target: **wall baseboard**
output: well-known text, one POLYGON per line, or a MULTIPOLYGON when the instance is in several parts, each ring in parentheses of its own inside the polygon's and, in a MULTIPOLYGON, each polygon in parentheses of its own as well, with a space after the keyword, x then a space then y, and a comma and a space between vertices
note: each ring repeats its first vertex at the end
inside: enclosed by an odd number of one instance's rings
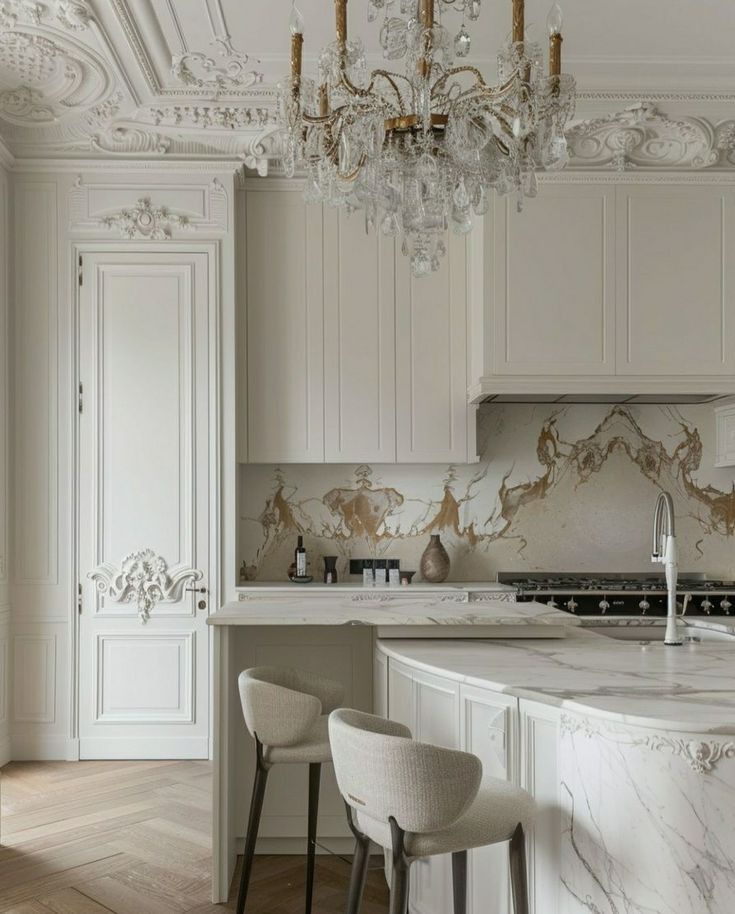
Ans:
POLYGON ((12 751, 10 735, 8 734, 3 734, 0 738, 0 768, 12 760, 12 751))
POLYGON ((209 759, 209 741, 207 737, 197 738, 147 738, 133 739, 111 738, 84 738, 79 740, 79 758, 101 760, 174 760, 209 759))
POLYGON ((75 761, 79 759, 77 740, 60 736, 42 736, 30 734, 12 734, 11 739, 11 761, 75 761))
MULTIPOLYGON (((256 854, 271 855, 304 855, 306 848, 306 837, 302 838, 259 838, 256 847, 256 854)), ((327 850, 317 845, 316 853, 322 855, 330 853, 352 857, 354 851, 355 843, 354 839, 334 837, 317 837, 317 841, 329 849, 327 850)), ((237 855, 243 854, 244 839, 238 837, 237 844, 237 855)))

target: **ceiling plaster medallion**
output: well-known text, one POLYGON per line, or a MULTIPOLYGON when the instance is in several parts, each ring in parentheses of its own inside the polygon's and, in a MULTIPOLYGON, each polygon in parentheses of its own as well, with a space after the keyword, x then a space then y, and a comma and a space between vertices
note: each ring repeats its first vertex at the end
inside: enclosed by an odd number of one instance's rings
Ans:
POLYGON ((606 167, 621 171, 642 167, 703 169, 719 165, 733 164, 734 134, 733 121, 727 121, 715 127, 703 118, 691 117, 669 117, 662 113, 651 102, 643 102, 618 113, 580 123, 570 128, 567 135, 572 165, 579 167, 606 167))
POLYGON ((104 65, 90 49, 57 34, 47 36, 21 29, 0 32, 0 111, 4 119, 20 125, 47 123, 60 120, 76 109, 87 109, 104 101, 113 89, 111 78, 104 65))

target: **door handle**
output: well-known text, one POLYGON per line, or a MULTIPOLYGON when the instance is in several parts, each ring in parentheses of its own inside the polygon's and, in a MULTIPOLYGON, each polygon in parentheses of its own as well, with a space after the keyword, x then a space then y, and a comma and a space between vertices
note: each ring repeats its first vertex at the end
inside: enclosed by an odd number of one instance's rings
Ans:
POLYGON ((207 592, 207 588, 203 586, 201 587, 184 587, 185 592, 199 593, 206 594, 207 592))

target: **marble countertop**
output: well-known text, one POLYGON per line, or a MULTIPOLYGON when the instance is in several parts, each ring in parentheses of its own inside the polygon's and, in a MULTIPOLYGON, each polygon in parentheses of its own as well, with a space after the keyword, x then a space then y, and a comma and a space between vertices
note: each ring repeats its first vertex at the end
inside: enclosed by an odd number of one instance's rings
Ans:
MULTIPOLYGON (((635 641, 620 641, 579 628, 568 630, 566 639, 555 641, 541 640, 457 641, 380 640, 381 649, 395 659, 452 679, 592 716, 605 718, 630 725, 700 733, 735 733, 735 641, 705 641, 672 648, 653 642, 645 646, 635 641)), ((718 621, 711 627, 735 633, 735 628, 718 621)), ((707 621, 694 624, 708 627, 707 621)))
POLYGON ((364 586, 360 580, 351 581, 328 585, 316 579, 311 584, 295 584, 289 581, 263 582, 250 582, 236 588, 237 594, 274 594, 299 592, 304 594, 337 595, 345 593, 383 593, 395 596, 403 596, 415 593, 436 595, 440 594, 499 593, 516 594, 516 588, 509 585, 493 582, 447 582, 440 584, 432 584, 420 581, 404 586, 379 585, 371 587, 364 586))
POLYGON ((228 603, 209 617, 208 623, 215 626, 300 625, 330 625, 413 626, 555 626, 562 630, 579 625, 579 620, 562 611, 550 610, 546 605, 534 602, 522 603, 489 600, 476 604, 435 596, 417 594, 399 600, 383 599, 372 587, 361 594, 345 593, 344 599, 316 600, 304 600, 301 594, 261 600, 235 601, 228 603))

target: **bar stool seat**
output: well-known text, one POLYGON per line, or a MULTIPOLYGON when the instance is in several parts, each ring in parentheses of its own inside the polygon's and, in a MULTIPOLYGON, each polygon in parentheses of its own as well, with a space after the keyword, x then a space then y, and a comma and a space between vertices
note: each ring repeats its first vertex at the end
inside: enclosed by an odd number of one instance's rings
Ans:
POLYGON ((341 684, 321 676, 293 668, 270 667, 262 666, 243 671, 237 679, 245 723, 255 740, 256 770, 244 848, 242 870, 235 914, 244 914, 268 775, 273 765, 308 763, 308 821, 305 914, 310 914, 312 907, 318 807, 320 785, 321 765, 332 760, 328 729, 328 716, 342 701, 343 689, 341 684))
MULTIPOLYGON (((506 781, 494 778, 484 778, 482 784, 469 809, 455 822, 441 831, 405 834, 404 848, 408 857, 417 858, 468 850, 511 839, 519 824, 529 827, 534 821, 534 801, 527 792, 514 786, 506 781)), ((378 845, 385 848, 391 847, 391 831, 389 822, 380 822, 356 810, 354 817, 356 827, 378 845)))

